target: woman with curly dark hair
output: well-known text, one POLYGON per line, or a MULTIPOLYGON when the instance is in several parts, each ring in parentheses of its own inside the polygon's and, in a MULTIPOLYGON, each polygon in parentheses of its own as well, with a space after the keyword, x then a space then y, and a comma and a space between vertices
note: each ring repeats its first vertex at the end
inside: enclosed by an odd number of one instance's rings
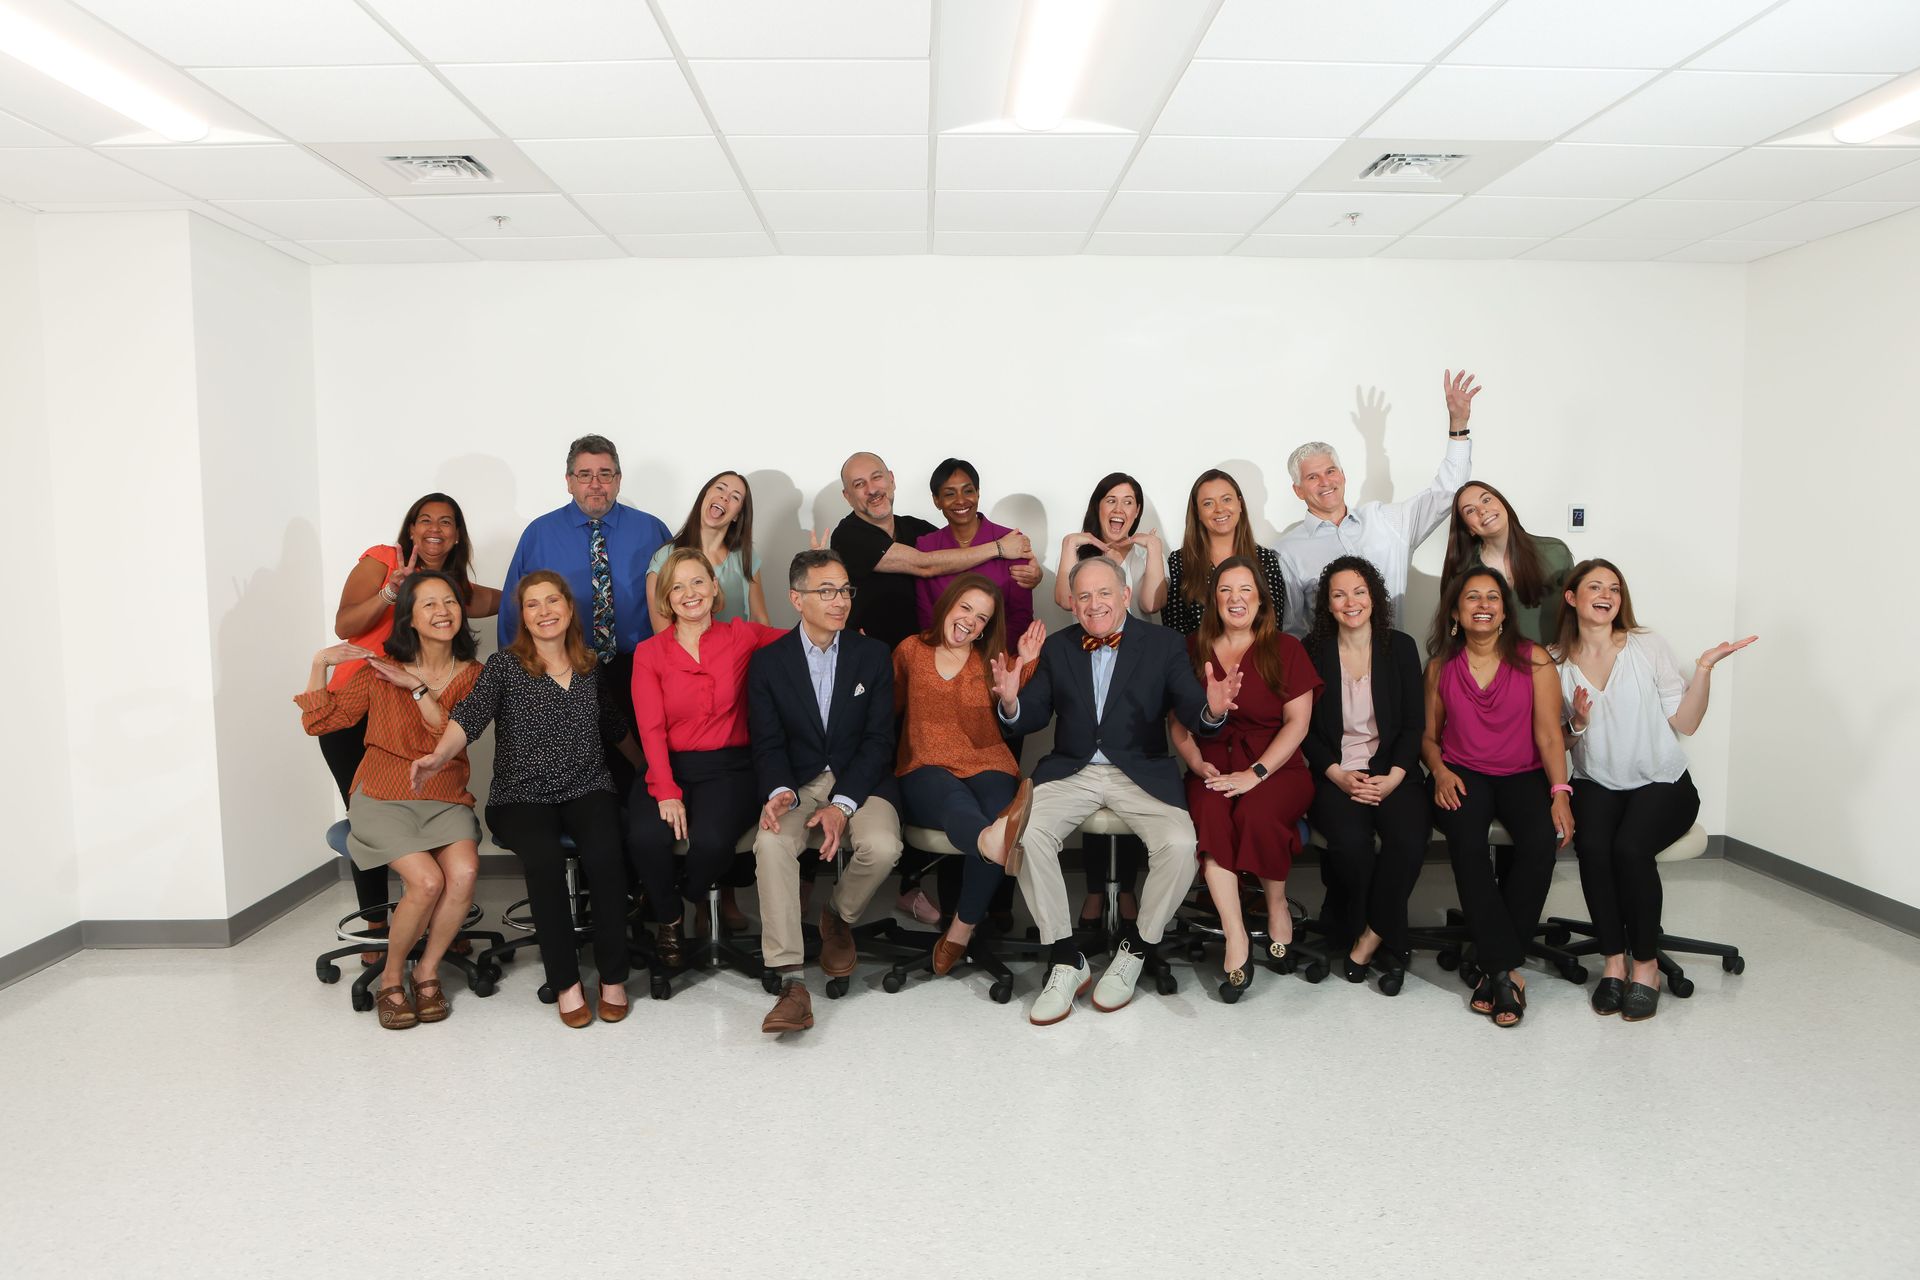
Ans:
POLYGON ((1425 717, 1419 654, 1413 637, 1392 628, 1390 597, 1380 572, 1365 558, 1344 555, 1327 564, 1318 581, 1307 652, 1328 692, 1317 701, 1303 747, 1316 785, 1309 821, 1327 843, 1320 871, 1327 891, 1321 915, 1333 944, 1342 949, 1346 980, 1362 983, 1370 966, 1379 970, 1382 994, 1397 995, 1403 982, 1407 950, 1407 903, 1423 861, 1429 826, 1429 804, 1417 772, 1425 717))

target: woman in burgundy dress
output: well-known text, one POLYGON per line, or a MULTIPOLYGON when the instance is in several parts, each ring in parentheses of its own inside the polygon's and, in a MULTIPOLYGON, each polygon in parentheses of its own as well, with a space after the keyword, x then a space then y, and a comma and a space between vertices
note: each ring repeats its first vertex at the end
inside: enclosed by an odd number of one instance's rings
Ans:
POLYGON ((1205 679, 1209 663, 1224 676, 1237 666, 1246 672, 1236 706, 1218 734, 1197 739, 1175 722, 1171 730, 1175 748, 1188 765, 1187 796, 1206 882, 1221 920, 1225 943, 1221 996, 1230 1004, 1251 984, 1250 937, 1240 910, 1240 874, 1249 872, 1261 880, 1266 898, 1271 955, 1280 958, 1293 938, 1284 887, 1299 843, 1298 824, 1312 803, 1315 786, 1300 750, 1322 682, 1300 642, 1279 630, 1279 613, 1255 560, 1233 555, 1216 567, 1199 629, 1189 643, 1197 672, 1205 679))

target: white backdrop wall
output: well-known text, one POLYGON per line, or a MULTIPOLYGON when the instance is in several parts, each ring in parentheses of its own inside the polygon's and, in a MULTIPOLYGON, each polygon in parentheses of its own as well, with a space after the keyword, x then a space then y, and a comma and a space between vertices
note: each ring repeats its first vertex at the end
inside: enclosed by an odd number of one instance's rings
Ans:
POLYGON ((1760 633, 1761 642, 1732 660, 1740 668, 1728 833, 1904 903, 1920 905, 1920 879, 1909 799, 1920 761, 1914 730, 1920 693, 1910 642, 1920 618, 1909 576, 1920 381, 1913 302, 1920 293, 1920 215, 1910 213, 1765 260, 1752 267, 1745 450, 1740 525, 1739 630, 1760 633), (1844 614, 1856 614, 1884 656, 1873 660, 1841 639, 1844 614))
MULTIPOLYGON (((1292 445, 1318 436, 1343 449, 1353 499, 1406 496, 1429 481, 1444 446, 1443 368, 1471 368, 1488 387, 1475 406, 1476 474, 1504 489, 1529 527, 1624 565, 1643 615, 1685 651, 1720 638, 1732 628, 1745 307, 1742 267, 1641 264, 895 258, 644 261, 323 269, 312 278, 325 608, 364 546, 390 537, 410 500, 431 488, 453 493, 468 511, 483 580, 496 583, 525 521, 564 502, 563 451, 573 435, 600 430, 623 448, 627 499, 678 527, 703 479, 726 467, 749 474, 772 586, 809 527, 828 527, 846 513, 836 472, 849 451, 877 449, 897 472, 901 509, 932 518, 927 472, 948 454, 979 465, 987 513, 1032 535, 1051 565, 1061 537, 1077 525, 1093 481, 1113 468, 1135 472, 1148 488, 1149 518, 1177 546, 1187 487, 1201 469, 1223 464, 1241 480, 1264 542, 1300 517, 1283 465, 1292 445), (1566 533, 1566 507, 1577 500, 1593 513, 1590 531, 1566 533)), ((1729 716, 1715 715, 1691 745, 1710 830, 1724 830, 1729 716)), ((1437 534, 1417 558, 1413 629, 1424 634, 1444 541, 1437 534)), ((776 585, 776 622, 792 617, 776 585)), ((302 656, 288 648, 288 681, 302 656)))

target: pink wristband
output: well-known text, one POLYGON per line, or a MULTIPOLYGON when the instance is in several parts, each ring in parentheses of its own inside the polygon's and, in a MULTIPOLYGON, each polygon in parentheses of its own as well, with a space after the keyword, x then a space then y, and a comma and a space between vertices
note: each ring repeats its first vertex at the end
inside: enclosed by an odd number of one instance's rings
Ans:
POLYGON ((1571 796, 1573 790, 1570 784, 1564 783, 1559 784, 1554 784, 1550 789, 1550 796, 1554 795, 1565 794, 1571 796))

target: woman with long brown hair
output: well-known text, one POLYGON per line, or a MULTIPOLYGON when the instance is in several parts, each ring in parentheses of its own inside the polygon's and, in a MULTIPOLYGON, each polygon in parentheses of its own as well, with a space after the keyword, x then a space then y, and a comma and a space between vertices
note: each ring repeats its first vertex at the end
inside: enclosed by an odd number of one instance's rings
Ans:
POLYGON ((1183 635, 1195 634, 1208 608, 1214 571, 1229 558, 1240 557, 1256 563, 1277 629, 1285 628, 1286 590, 1281 563, 1274 550, 1256 545, 1241 488, 1231 475, 1219 469, 1208 469, 1197 478, 1189 493, 1182 546, 1169 555, 1166 599, 1160 615, 1164 624, 1183 635))
POLYGON ((648 565, 646 588, 654 635, 671 629, 674 615, 657 607, 656 580, 669 554, 677 548, 701 551, 713 569, 713 577, 726 603, 714 616, 717 621, 743 617, 765 625, 770 619, 761 581, 761 558, 753 542, 753 503, 750 485, 741 473, 726 470, 712 477, 702 488, 691 510, 672 540, 655 551, 648 565))
POLYGON ((1567 544, 1556 538, 1528 533, 1503 495, 1491 485, 1476 481, 1462 486, 1454 495, 1441 581, 1449 582, 1466 569, 1483 566, 1499 571, 1511 589, 1508 616, 1526 638, 1541 646, 1554 644, 1564 579, 1573 562, 1567 544))
POLYGON ((1292 938, 1285 884, 1299 846, 1298 824, 1312 803, 1315 787, 1300 750, 1322 682, 1299 641, 1279 630, 1278 610, 1260 568, 1250 557, 1232 556, 1215 567, 1205 611, 1188 648, 1198 677, 1206 681, 1216 668, 1223 680, 1237 668, 1244 673, 1237 701, 1218 733, 1198 739, 1176 720, 1169 721, 1174 749, 1188 765, 1187 799, 1196 832, 1202 869, 1225 935, 1221 997, 1234 1003, 1251 983, 1250 938, 1240 907, 1240 875, 1247 872, 1260 878, 1266 899, 1270 953, 1281 958, 1292 938))

